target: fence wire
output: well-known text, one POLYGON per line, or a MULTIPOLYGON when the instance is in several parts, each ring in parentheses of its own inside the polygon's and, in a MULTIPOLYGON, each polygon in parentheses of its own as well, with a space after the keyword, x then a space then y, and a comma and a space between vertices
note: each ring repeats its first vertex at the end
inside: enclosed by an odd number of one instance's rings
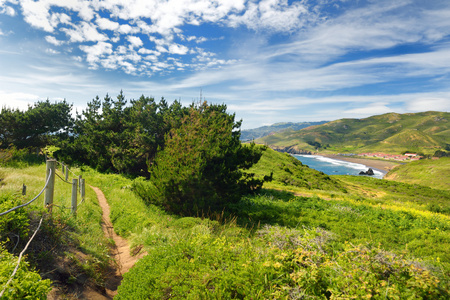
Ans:
POLYGON ((13 279, 13 278, 18 270, 22 257, 25 252, 38 231, 39 230, 42 223, 42 221, 44 217, 42 217, 37 228, 32 236, 28 242, 25 247, 20 254, 18 260, 17 264, 14 270, 9 279, 6 283, 3 289, 0 293, 0 299, 1 299, 6 289, 13 279))
POLYGON ((46 189, 50 179, 52 172, 50 169, 49 175, 47 179, 46 183, 44 187, 38 195, 34 198, 28 202, 24 204, 17 206, 8 210, 4 212, 0 213, 0 217, 1 216, 5 215, 17 209, 28 205, 35 201, 44 191, 46 189))

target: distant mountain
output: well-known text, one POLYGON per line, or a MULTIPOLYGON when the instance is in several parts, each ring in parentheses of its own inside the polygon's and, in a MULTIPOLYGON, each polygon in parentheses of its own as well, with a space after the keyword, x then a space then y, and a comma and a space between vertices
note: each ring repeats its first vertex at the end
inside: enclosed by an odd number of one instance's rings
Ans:
POLYGON ((450 113, 429 111, 430 112, 404 114, 390 113, 362 119, 342 119, 306 128, 296 131, 287 131, 281 132, 255 140, 256 143, 265 144, 278 149, 290 152, 308 152, 351 153, 372 152, 401 153, 406 151, 421 152, 425 154, 433 154, 437 150, 448 148, 450 143, 450 113))
POLYGON ((320 125, 329 122, 327 121, 322 121, 320 122, 304 122, 294 123, 290 122, 282 123, 277 123, 269 126, 265 126, 253 129, 245 130, 241 130, 241 141, 247 141, 260 138, 269 135, 279 132, 288 130, 292 131, 296 131, 310 126, 316 125, 320 125))

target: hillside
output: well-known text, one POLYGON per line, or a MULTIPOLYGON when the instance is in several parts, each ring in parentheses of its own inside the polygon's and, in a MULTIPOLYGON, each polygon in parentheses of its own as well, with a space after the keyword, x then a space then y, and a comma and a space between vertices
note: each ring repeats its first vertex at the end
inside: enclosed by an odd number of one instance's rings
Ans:
POLYGON ((272 173, 273 179, 270 184, 266 184, 264 185, 274 187, 278 186, 283 187, 287 186, 300 188, 304 188, 310 190, 344 191, 345 191, 344 187, 340 183, 340 182, 325 174, 316 170, 312 169, 307 166, 302 164, 299 160, 288 154, 277 152, 269 148, 262 153, 263 154, 259 162, 250 169, 250 172, 254 172, 258 177, 262 177, 271 173, 272 173))
POLYGON ((256 143, 265 144, 273 148, 281 148, 302 151, 333 153, 339 152, 344 153, 374 152, 378 151, 395 154, 408 151, 432 154, 437 150, 446 148, 450 141, 450 113, 429 111, 424 113, 406 114, 389 113, 362 119, 342 119, 302 129, 298 131, 287 131, 268 136, 255 140, 256 143))
POLYGON ((292 130, 294 131, 309 127, 309 126, 320 125, 325 123, 329 121, 323 121, 319 122, 304 122, 294 123, 290 122, 276 123, 272 125, 259 127, 254 129, 241 130, 241 141, 249 141, 255 139, 261 138, 268 135, 279 132, 288 130, 292 130))
MULTIPOLYGON (((290 299, 295 297, 324 298, 362 298, 370 293, 373 298, 400 299, 402 295, 414 295, 419 299, 448 299, 450 287, 450 255, 448 251, 450 243, 450 216, 449 192, 422 186, 358 176, 328 176, 304 166, 292 156, 267 149, 260 160, 251 170, 259 177, 273 171, 273 181, 264 185, 264 189, 254 195, 244 195, 239 202, 230 203, 223 212, 206 212, 200 217, 184 217, 170 213, 139 198, 135 192, 135 181, 118 174, 102 174, 88 167, 71 170, 77 173, 82 171, 88 185, 100 188, 109 204, 113 231, 130 241, 133 251, 148 253, 124 276, 114 299, 290 299)), ((44 268, 30 269, 27 274, 34 273, 34 284, 47 284, 41 289, 42 299, 49 288, 50 281, 39 281, 39 277, 52 279, 52 288, 60 287, 66 291, 60 298, 69 299, 82 298, 82 292, 93 291, 98 286, 105 286, 108 262, 104 259, 111 256, 101 230, 101 210, 93 189, 88 188, 84 204, 79 206, 77 218, 71 216, 62 207, 70 205, 70 190, 64 182, 58 179, 56 185, 55 210, 33 248, 27 252, 27 260, 42 254, 48 259, 55 256, 55 242, 77 252, 58 252, 56 263, 49 259, 44 268), (57 269, 60 278, 49 277, 57 269)), ((13 196, 25 180, 29 188, 28 192, 34 195, 42 185, 46 167, 42 165, 17 168, 0 166, 1 192, 12 191, 8 201, 0 201, 1 211, 10 208, 4 205, 19 196, 13 196)), ((0 219, 0 235, 21 233, 13 226, 35 216, 37 207, 42 207, 42 201, 37 201, 35 206, 0 219)), ((12 255, 5 256, 0 259, 7 262, 7 268, 0 270, 0 285, 4 285, 18 258, 12 255)), ((25 277, 21 275, 13 286, 26 291, 31 280, 20 280, 25 277)), ((8 290, 8 299, 18 299, 17 292, 8 290)), ((14 238, 4 245, 14 249, 16 242, 14 238)), ((35 290, 27 290, 33 299, 39 298, 35 290)), ((23 249, 24 238, 18 250, 23 249)), ((87 299, 95 299, 90 293, 87 299)))
POLYGON ((450 158, 441 158, 438 160, 422 160, 402 165, 397 166, 386 175, 385 179, 414 184, 418 184, 427 186, 438 189, 450 190, 450 158))

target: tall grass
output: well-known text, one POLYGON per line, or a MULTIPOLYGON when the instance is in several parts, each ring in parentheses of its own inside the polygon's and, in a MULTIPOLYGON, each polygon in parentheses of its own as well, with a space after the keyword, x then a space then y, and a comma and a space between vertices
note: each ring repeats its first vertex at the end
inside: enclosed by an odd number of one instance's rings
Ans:
POLYGON ((420 298, 427 294, 436 299, 448 297, 450 261, 447 249, 450 245, 449 218, 440 214, 404 207, 401 203, 386 205, 372 203, 359 195, 354 196, 341 193, 334 199, 325 200, 318 197, 298 197, 291 193, 265 190, 265 194, 243 198, 241 202, 228 208, 234 215, 206 218, 182 218, 169 214, 153 206, 147 206, 133 194, 131 181, 118 175, 100 175, 90 170, 88 178, 103 190, 111 206, 111 214, 116 232, 130 238, 135 246, 143 247, 148 254, 127 273, 119 289, 118 299, 170 299, 250 299, 320 297, 355 297, 394 298, 400 295, 408 295, 420 298))
MULTIPOLYGON (((76 217, 70 212, 71 202, 71 185, 56 178, 55 187, 53 213, 51 218, 44 207, 43 194, 34 202, 21 210, 23 216, 27 221, 14 231, 9 229, 20 221, 16 212, 11 213, 12 218, 1 217, 0 222, 6 222, 6 228, 2 232, 2 236, 11 235, 17 235, 20 230, 27 233, 36 229, 35 223, 44 215, 44 222, 27 252, 27 263, 31 265, 31 270, 35 268, 44 274, 43 278, 57 279, 63 284, 76 283, 85 284, 87 279, 97 285, 104 286, 104 276, 110 260, 109 255, 108 240, 104 237, 101 227, 102 211, 98 204, 95 193, 91 189, 86 189, 85 201, 78 208, 76 217), (56 278, 55 267, 60 263, 65 264, 67 270, 60 271, 72 273, 63 279, 59 274, 56 278)), ((45 184, 46 170, 45 164, 40 165, 24 166, 20 168, 10 167, 0 167, 1 183, 0 190, 2 195, 7 195, 11 207, 26 202, 38 194, 45 184), (27 194, 22 196, 22 184, 27 186, 27 194)), ((6 243, 2 246, 10 250, 12 255, 17 255, 22 249, 28 239, 24 236, 15 248, 16 239, 2 239, 6 243)), ((18 288, 9 292, 12 298, 17 297, 18 289, 22 288, 23 278, 19 277, 14 279, 13 285, 18 288)), ((74 173, 81 174, 80 169, 72 169, 74 173)), ((60 170, 56 171, 63 177, 60 170)), ((3 212, 4 206, 0 205, 3 212)), ((4 283, 4 277, 0 282, 4 283)))

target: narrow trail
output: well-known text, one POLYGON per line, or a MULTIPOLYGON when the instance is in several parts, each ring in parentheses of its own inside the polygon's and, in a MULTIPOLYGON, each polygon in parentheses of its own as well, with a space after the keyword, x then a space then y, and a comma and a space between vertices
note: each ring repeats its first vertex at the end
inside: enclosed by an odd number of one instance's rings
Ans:
POLYGON ((122 275, 130 270, 133 266, 145 253, 141 253, 133 257, 130 252, 130 248, 127 240, 116 234, 109 216, 110 214, 110 208, 106 198, 102 191, 99 188, 91 186, 91 187, 95 192, 103 212, 102 223, 102 228, 105 236, 113 240, 115 245, 112 251, 113 257, 116 263, 114 270, 112 270, 110 275, 106 280, 106 292, 107 296, 106 299, 112 299, 117 293, 117 287, 119 286, 122 279, 122 275))

